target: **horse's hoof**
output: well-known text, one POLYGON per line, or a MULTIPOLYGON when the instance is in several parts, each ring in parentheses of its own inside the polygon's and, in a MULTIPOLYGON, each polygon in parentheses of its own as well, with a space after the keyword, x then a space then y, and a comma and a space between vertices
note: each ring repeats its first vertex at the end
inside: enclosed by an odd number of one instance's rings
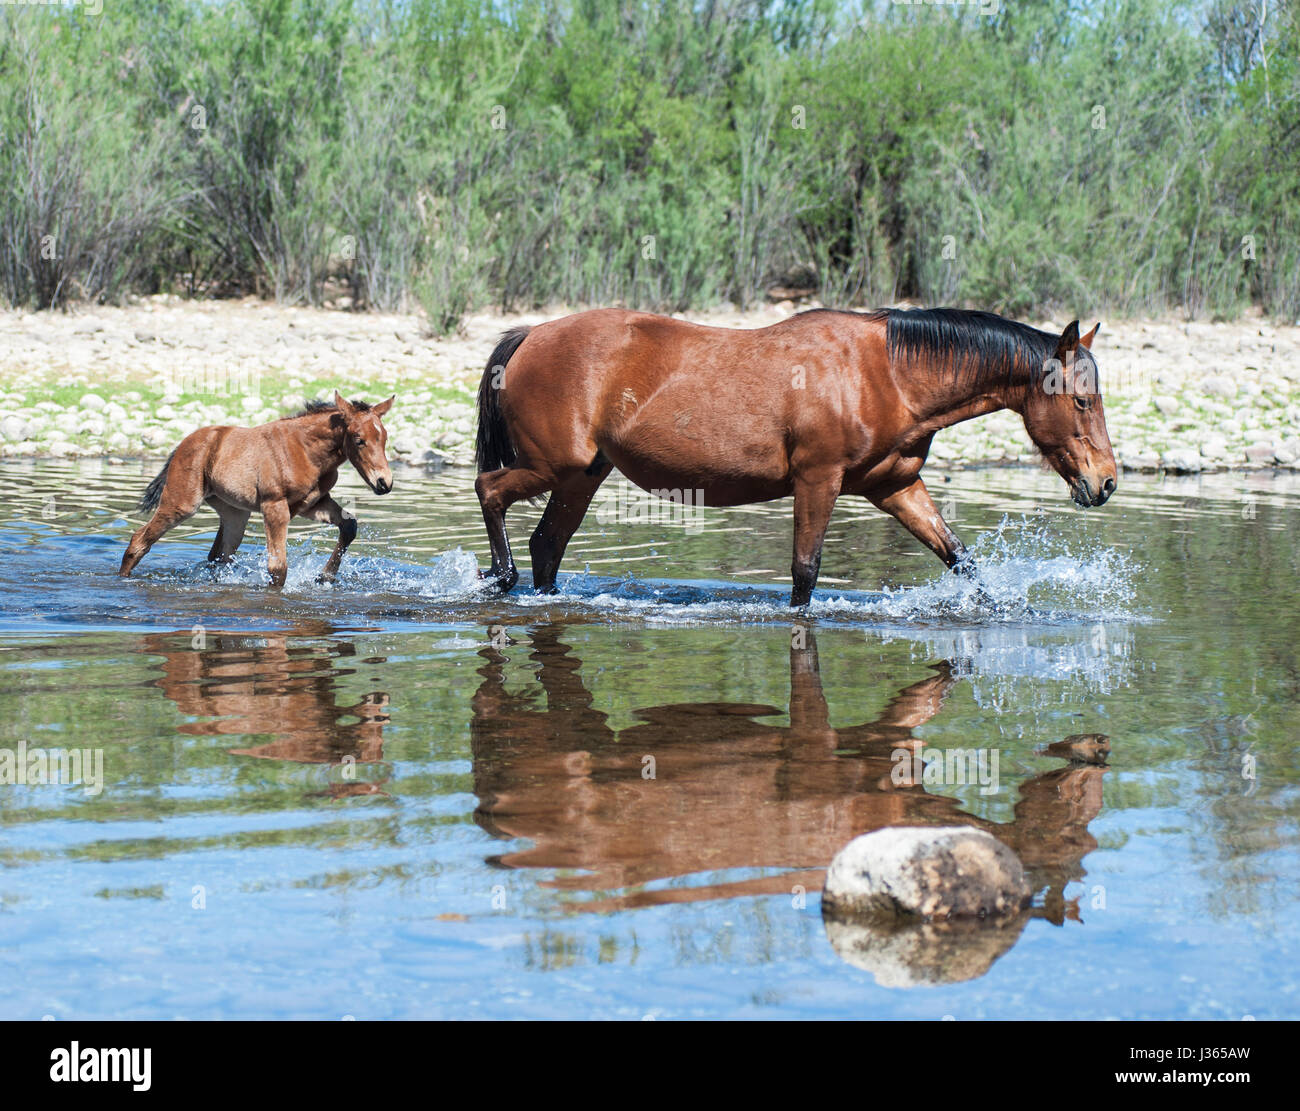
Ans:
POLYGON ((519 577, 517 571, 512 570, 504 572, 489 571, 485 572, 479 570, 479 579, 492 581, 493 585, 499 594, 508 594, 517 583, 519 577))

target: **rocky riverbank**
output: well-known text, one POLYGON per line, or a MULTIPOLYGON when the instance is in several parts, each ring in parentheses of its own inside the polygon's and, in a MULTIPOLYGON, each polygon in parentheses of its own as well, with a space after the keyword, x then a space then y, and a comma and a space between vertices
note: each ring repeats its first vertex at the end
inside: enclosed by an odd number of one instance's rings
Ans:
MULTIPOLYGON (((0 311, 0 456, 166 455, 184 435, 207 424, 259 424, 299 408, 306 397, 331 397, 334 389, 375 402, 395 392, 398 399, 387 422, 392 456, 407 463, 471 462, 474 427, 474 390, 497 333, 513 324, 541 322, 567 310, 512 316, 477 314, 467 319, 462 336, 440 339, 425 337, 419 317, 295 308, 253 301, 191 302, 164 295, 121 308, 93 307, 66 314, 0 311)), ((1277 327, 1251 317, 1232 323, 1186 323, 1173 319, 1104 324, 1095 344, 1111 437, 1125 469, 1185 472, 1272 467, 1300 469, 1300 327, 1277 327)), ((946 430, 935 439, 930 465, 954 467, 1037 460, 1018 416, 1001 412, 946 430)), ((694 313, 691 318, 721 326, 758 327, 796 311, 789 303, 743 312, 694 313)))

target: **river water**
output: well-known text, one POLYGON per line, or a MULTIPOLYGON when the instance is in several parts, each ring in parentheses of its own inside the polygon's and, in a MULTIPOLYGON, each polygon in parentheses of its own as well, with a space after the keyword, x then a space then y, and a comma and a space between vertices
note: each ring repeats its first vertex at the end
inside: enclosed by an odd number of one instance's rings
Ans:
MULTIPOLYGON (((94 461, 0 462, 0 774, 0 1013, 0 1018, 432 1018, 445 1017, 1294 1018, 1300 1015, 1298 660, 1300 481, 1284 474, 1128 477, 1103 510, 1077 511, 1058 478, 1025 468, 958 472, 931 492, 980 559, 987 594, 981 598, 866 502, 844 499, 832 522, 818 595, 805 618, 787 611, 790 504, 663 514, 611 490, 573 541, 555 598, 527 594, 495 599, 476 580, 487 549, 468 471, 397 470, 394 493, 377 499, 351 474, 339 484, 362 524, 335 586, 314 582, 333 542, 326 527, 294 527, 287 589, 268 591, 260 529, 254 526, 235 565, 214 570, 203 564, 217 521, 207 510, 166 537, 126 583, 114 576, 150 467, 94 461), (1003 929, 884 936, 823 920, 818 893, 829 858, 855 835, 892 824, 978 826, 1019 852, 1036 891, 1032 912, 1003 929), (979 752, 984 780, 897 778, 898 752, 979 752), (1110 740, 1108 765, 1072 763, 1043 749, 1081 733, 1110 740)), ((517 554, 541 509, 519 506, 510 519, 517 554)))

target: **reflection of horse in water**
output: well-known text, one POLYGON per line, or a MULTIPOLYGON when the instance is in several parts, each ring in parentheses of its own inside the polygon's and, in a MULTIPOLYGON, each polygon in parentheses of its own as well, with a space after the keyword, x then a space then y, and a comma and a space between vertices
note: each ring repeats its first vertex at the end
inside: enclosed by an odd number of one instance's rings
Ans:
POLYGON ((1086 826, 1101 808, 1103 767, 1056 769, 1022 783, 1013 821, 1003 825, 965 814, 956 799, 928 793, 922 785, 895 785, 893 753, 919 744, 913 731, 936 716, 955 681, 947 662, 934 666, 935 674, 900 690, 873 722, 841 729, 831 727, 813 638, 790 652, 790 725, 782 726, 754 720, 782 712, 771 706, 723 703, 663 705, 637 711, 643 723, 614 732, 580 678, 581 665, 551 626, 534 631, 531 652, 546 701, 540 707, 533 691, 515 694, 505 690, 504 658, 493 648, 483 648, 482 682, 474 698, 471 728, 478 824, 497 837, 530 839, 534 846, 502 856, 502 865, 576 871, 551 882, 564 890, 623 893, 580 905, 586 909, 606 909, 759 894, 790 893, 795 885, 819 890, 832 855, 857 835, 891 825, 967 825, 986 830, 1019 854, 1037 891, 1045 891, 1042 914, 1059 924, 1066 915, 1063 887, 1085 875, 1080 859, 1097 846, 1086 826), (780 874, 707 884, 626 891, 673 878, 734 870, 782 869, 780 874), (646 756, 654 756, 654 779, 642 778, 646 756))
MULTIPOLYGON (((327 630, 327 626, 297 628, 290 634, 271 633, 207 632, 202 647, 192 647, 189 637, 156 633, 145 637, 145 651, 162 656, 161 677, 154 682, 184 715, 197 719, 178 725, 179 732, 201 736, 271 736, 267 743, 230 750, 232 755, 310 764, 342 765, 350 770, 354 765, 383 763, 383 726, 389 721, 387 693, 369 692, 353 705, 337 705, 334 692, 340 676, 352 673, 337 666, 337 659, 355 656, 356 646, 347 640, 330 639, 326 647, 301 639, 327 630)), ((325 793, 333 797, 381 793, 379 783, 351 779, 331 784, 325 793)))

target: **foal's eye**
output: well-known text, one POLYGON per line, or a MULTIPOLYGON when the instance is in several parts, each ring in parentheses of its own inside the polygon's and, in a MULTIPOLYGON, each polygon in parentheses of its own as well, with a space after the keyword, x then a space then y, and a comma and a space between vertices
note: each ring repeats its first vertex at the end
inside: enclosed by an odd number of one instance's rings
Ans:
POLYGON ((1090 397, 1080 396, 1075 396, 1074 401, 1077 408, 1081 410, 1088 410, 1092 404, 1092 400, 1090 397))
POLYGON ((354 445, 357 447, 365 447, 365 442, 363 438, 357 435, 354 439, 354 445))

